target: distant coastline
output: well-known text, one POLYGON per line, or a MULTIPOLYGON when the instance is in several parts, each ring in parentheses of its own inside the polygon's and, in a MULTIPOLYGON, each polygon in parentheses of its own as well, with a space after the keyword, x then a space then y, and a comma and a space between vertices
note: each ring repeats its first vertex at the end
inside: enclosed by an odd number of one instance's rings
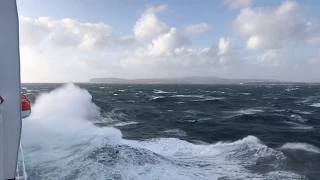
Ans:
POLYGON ((311 83, 303 82, 292 82, 282 81, 271 79, 231 79, 212 77, 180 77, 178 78, 145 78, 133 79, 111 78, 95 78, 91 79, 86 83, 107 84, 240 84, 238 85, 245 84, 273 84, 277 85, 284 84, 320 84, 315 82, 316 83, 309 82, 311 83))

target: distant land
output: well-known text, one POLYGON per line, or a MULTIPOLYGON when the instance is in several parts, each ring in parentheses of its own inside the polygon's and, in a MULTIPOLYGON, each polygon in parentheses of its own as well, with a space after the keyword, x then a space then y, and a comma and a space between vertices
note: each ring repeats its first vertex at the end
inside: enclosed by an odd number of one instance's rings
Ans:
MULTIPOLYGON (((291 84, 296 82, 287 82, 271 79, 231 79, 212 77, 180 77, 176 78, 148 78, 132 79, 110 78, 96 78, 90 79, 88 83, 110 84, 282 84, 287 83, 291 84)), ((313 83, 305 83, 297 82, 295 83, 308 84, 315 84, 313 83)))

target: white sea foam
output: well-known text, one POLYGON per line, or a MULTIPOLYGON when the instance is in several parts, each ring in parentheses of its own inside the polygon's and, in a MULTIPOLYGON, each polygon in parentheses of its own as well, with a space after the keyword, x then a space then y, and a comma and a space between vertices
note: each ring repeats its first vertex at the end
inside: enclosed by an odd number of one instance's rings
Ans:
POLYGON ((168 91, 158 90, 156 89, 155 88, 154 93, 159 94, 164 94, 173 93, 177 93, 175 92, 166 92, 168 91))
POLYGON ((268 172, 267 174, 268 178, 267 179, 271 180, 276 179, 281 180, 279 179, 284 180, 300 180, 302 179, 300 175, 287 171, 271 171, 273 172, 268 172))
POLYGON ((316 153, 320 153, 320 148, 310 144, 306 143, 287 143, 285 144, 280 148, 283 149, 300 150, 316 153))
POLYGON ((125 126, 129 125, 138 124, 138 122, 131 121, 133 122, 119 122, 113 125, 114 127, 125 126))
POLYGON ((171 97, 185 98, 202 98, 205 96, 203 95, 174 95, 171 97))
POLYGON ((290 118, 292 119, 300 122, 303 123, 307 122, 308 120, 299 115, 293 114, 295 115, 291 115, 290 118))
POLYGON ((210 96, 198 95, 174 95, 170 97, 185 98, 199 98, 191 101, 206 101, 221 100, 225 98, 221 97, 214 97, 210 96))
POLYGON ((284 89, 289 92, 292 91, 299 90, 300 88, 295 87, 297 88, 291 87, 289 88, 284 89))
POLYGON ((284 123, 288 124, 294 127, 291 128, 295 129, 302 130, 311 130, 314 128, 311 126, 307 125, 293 122, 289 121, 284 121, 284 123))
POLYGON ((283 109, 275 109, 274 112, 285 112, 287 110, 283 109))
POLYGON ((186 132, 181 129, 171 129, 163 131, 165 134, 172 135, 181 136, 185 136, 188 134, 186 132))
POLYGON ((122 135, 120 131, 114 128, 98 128, 89 120, 100 116, 98 107, 91 102, 91 95, 85 90, 79 88, 72 84, 68 84, 49 93, 42 94, 37 98, 30 117, 23 120, 22 139, 22 143, 25 148, 25 158, 27 162, 27 170, 32 172, 40 170, 38 179, 63 179, 67 177, 82 164, 72 163, 74 161, 88 153, 93 149, 102 146, 106 143, 121 143, 122 135))
POLYGON ((293 112, 301 114, 310 115, 312 114, 312 112, 306 111, 297 110, 293 110, 293 112))
POLYGON ((212 91, 212 93, 214 93, 225 94, 227 92, 221 91, 212 91))
POLYGON ((163 99, 165 97, 163 96, 152 96, 151 98, 152 100, 163 99))
MULTIPOLYGON (((147 149, 153 152, 157 153, 186 165, 189 169, 184 169, 186 174, 192 173, 197 174, 198 178, 196 179, 217 179, 220 177, 229 177, 226 179, 247 179, 249 176, 252 179, 263 179, 267 178, 258 174, 253 174, 244 168, 243 166, 254 165, 257 159, 262 157, 273 156, 280 160, 285 158, 282 152, 277 151, 267 147, 255 136, 248 136, 235 142, 219 142, 212 144, 194 144, 181 140, 173 138, 163 138, 137 142, 138 141, 130 141, 124 140, 124 143, 134 147, 147 149), (198 168, 202 166, 206 168, 198 168)), ((193 179, 196 177, 190 176, 191 177, 185 179, 193 179)), ((288 172, 284 172, 283 174, 288 172)))
POLYGON ((306 97, 302 100, 296 102, 299 104, 299 103, 308 104, 315 99, 319 97, 317 96, 310 96, 306 97))
POLYGON ((251 93, 240 93, 238 94, 245 95, 251 95, 251 93))
POLYGON ((221 100, 225 98, 220 97, 202 97, 204 98, 193 100, 194 101, 208 101, 221 100))
POLYGON ((315 103, 311 105, 310 106, 316 107, 320 107, 320 103, 315 103))
POLYGON ((26 89, 27 92, 41 92, 38 90, 34 90, 26 89))
POLYGON ((257 109, 249 108, 250 109, 245 109, 237 111, 235 112, 239 114, 250 115, 263 112, 265 111, 261 109, 257 109))
POLYGON ((186 102, 176 102, 174 103, 180 104, 184 104, 186 102))

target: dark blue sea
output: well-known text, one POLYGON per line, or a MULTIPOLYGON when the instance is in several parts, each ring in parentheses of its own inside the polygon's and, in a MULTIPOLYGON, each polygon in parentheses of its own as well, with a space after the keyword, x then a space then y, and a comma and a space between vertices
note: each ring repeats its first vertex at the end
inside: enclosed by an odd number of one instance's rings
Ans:
POLYGON ((96 84, 22 84, 22 90, 32 102, 32 115, 23 121, 22 143, 24 147, 27 170, 30 180, 71 180, 75 179, 84 180, 204 180, 240 180, 244 179, 297 180, 304 179, 315 180, 320 178, 320 85, 154 85, 118 85, 96 84))

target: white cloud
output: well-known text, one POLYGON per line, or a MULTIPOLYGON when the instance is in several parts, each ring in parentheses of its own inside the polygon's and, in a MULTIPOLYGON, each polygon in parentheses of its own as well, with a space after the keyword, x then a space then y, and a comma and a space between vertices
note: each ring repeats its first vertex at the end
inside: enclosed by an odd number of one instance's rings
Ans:
POLYGON ((30 46, 41 43, 47 36, 50 32, 50 28, 48 26, 47 21, 48 23, 48 18, 46 17, 41 17, 36 19, 32 19, 21 16, 20 17, 19 25, 20 29, 20 44, 24 46, 30 46))
POLYGON ((185 37, 178 33, 176 29, 172 28, 169 32, 153 40, 151 44, 149 44, 147 48, 140 48, 132 52, 127 52, 126 56, 121 60, 122 67, 135 66, 151 66, 159 68, 160 67, 171 68, 169 67, 182 68, 193 68, 197 67, 208 68, 220 68, 227 64, 230 64, 233 60, 240 59, 237 55, 233 40, 229 38, 221 38, 218 44, 213 46, 209 48, 193 48, 187 47, 190 45, 190 41, 185 37))
POLYGON ((50 77, 53 75, 49 65, 46 61, 46 57, 44 57, 42 52, 39 50, 32 47, 21 47, 20 50, 21 71, 21 81, 24 82, 36 82, 34 81, 41 82, 47 82, 54 77, 50 77))
POLYGON ((58 47, 76 47, 81 49, 92 50, 97 50, 109 47, 115 44, 124 44, 133 43, 134 39, 127 36, 123 37, 117 35, 114 31, 112 27, 106 24, 102 23, 82 23, 72 19, 65 18, 60 20, 56 20, 49 18, 45 17, 41 17, 36 19, 32 19, 21 16, 20 19, 20 39, 22 45, 36 45, 46 40, 47 40, 55 46, 58 47))
POLYGON ((254 0, 224 0, 224 3, 227 4, 230 9, 239 9, 251 6, 254 2, 254 0))
POLYGON ((218 55, 223 55, 228 54, 232 47, 231 44, 232 46, 230 38, 221 38, 219 41, 218 50, 219 48, 218 55))
POLYGON ((155 56, 169 56, 178 48, 182 48, 190 44, 190 41, 185 37, 179 34, 175 28, 171 28, 169 32, 162 35, 152 41, 152 44, 149 45, 148 48, 150 55, 155 56))
MULTIPOLYGON (((308 21, 306 17, 304 17, 304 10, 296 1, 285 1, 277 7, 273 8, 260 7, 258 8, 248 8, 242 9, 234 22, 234 28, 237 33, 246 39, 246 46, 249 52, 255 50, 261 55, 247 55, 250 63, 261 66, 277 67, 284 66, 293 66, 297 67, 306 62, 307 59, 318 59, 313 56, 306 54, 305 52, 297 53, 301 47, 308 48, 311 46, 316 46, 320 45, 319 34, 320 27, 318 23, 314 21, 308 21)), ((312 54, 312 50, 308 49, 309 54, 312 54)))
POLYGON ((288 60, 288 56, 287 52, 284 51, 286 50, 266 50, 262 55, 258 55, 256 59, 257 63, 264 66, 270 66, 274 67, 282 65, 288 60))
POLYGON ((159 5, 161 6, 147 8, 142 14, 140 18, 141 19, 138 19, 133 29, 134 34, 137 39, 139 40, 143 40, 153 38, 167 31, 168 29, 167 25, 163 22, 159 20, 156 14, 164 11, 167 9, 167 5, 159 5))
MULTIPOLYGON (((110 25, 100 22, 96 23, 90 22, 84 23, 70 18, 54 19, 46 17, 34 18, 20 17, 20 31, 22 78, 23 82, 49 82, 84 81, 96 77, 122 77, 126 78, 200 75, 219 76, 233 78, 249 78, 253 76, 261 78, 298 78, 298 74, 309 73, 314 79, 318 78, 319 72, 317 68, 320 62, 320 52, 315 52, 320 46, 320 25, 315 21, 309 21, 304 15, 303 8, 293 1, 286 1, 277 7, 245 8, 241 10, 233 23, 235 32, 246 40, 243 47, 239 47, 234 38, 222 37, 208 47, 200 48, 191 42, 186 35, 192 35, 202 33, 211 29, 207 23, 191 24, 181 31, 169 26, 158 18, 158 14, 165 11, 169 8, 165 5, 146 8, 132 28, 132 34, 123 35, 115 30, 110 25), (132 43, 136 46, 126 46, 132 43), (295 73, 290 72, 295 68, 295 73)), ((230 8, 243 8, 251 5, 253 1, 224 1, 229 2, 230 8)), ((215 38, 220 34, 214 34, 215 38)))
POLYGON ((293 43, 303 43, 309 38, 313 36, 317 31, 319 27, 317 25, 310 22, 306 21, 302 15, 302 10, 296 2, 292 1, 285 1, 278 7, 273 9, 265 8, 256 8, 252 9, 250 8, 242 9, 240 13, 234 23, 234 26, 237 33, 243 36, 247 39, 247 48, 252 50, 263 49, 271 49, 280 48, 293 43))
POLYGON ((168 8, 168 7, 165 3, 164 5, 160 5, 155 7, 153 6, 147 7, 144 12, 147 13, 160 13, 167 10, 168 8))
POLYGON ((313 46, 320 46, 320 37, 313 37, 309 39, 307 39, 306 43, 313 46))
POLYGON ((201 24, 192 24, 187 26, 184 31, 185 31, 186 34, 198 34, 203 33, 209 30, 210 28, 208 24, 204 23, 199 23, 201 24))

